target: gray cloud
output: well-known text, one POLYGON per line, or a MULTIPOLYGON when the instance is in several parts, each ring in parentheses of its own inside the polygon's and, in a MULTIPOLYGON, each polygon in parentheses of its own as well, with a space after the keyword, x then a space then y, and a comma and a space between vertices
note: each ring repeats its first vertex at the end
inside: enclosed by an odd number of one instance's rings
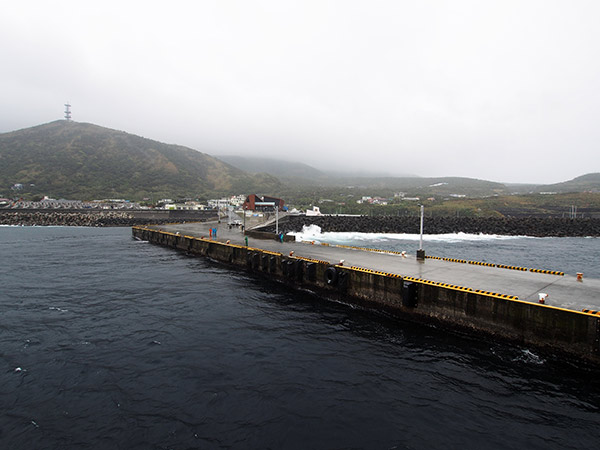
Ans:
POLYGON ((596 147, 600 132, 594 123, 599 107, 599 33, 596 23, 600 7, 595 1, 316 1, 226 1, 126 2, 106 1, 90 6, 84 1, 21 1, 4 7, 0 20, 1 89, 0 133, 60 119, 65 101, 71 101, 74 120, 111 127, 166 142, 189 146, 211 154, 256 154, 292 159, 327 168, 374 170, 430 176, 465 176, 509 182, 557 182, 600 169, 596 147))

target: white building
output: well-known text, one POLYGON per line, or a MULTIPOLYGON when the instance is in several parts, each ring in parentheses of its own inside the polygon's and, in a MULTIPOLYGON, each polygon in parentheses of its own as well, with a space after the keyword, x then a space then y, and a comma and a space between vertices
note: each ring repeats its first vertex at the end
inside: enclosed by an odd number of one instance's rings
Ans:
POLYGON ((306 212, 306 216, 321 216, 322 214, 320 211, 319 207, 315 206, 314 205, 311 211, 311 209, 307 209, 306 212))

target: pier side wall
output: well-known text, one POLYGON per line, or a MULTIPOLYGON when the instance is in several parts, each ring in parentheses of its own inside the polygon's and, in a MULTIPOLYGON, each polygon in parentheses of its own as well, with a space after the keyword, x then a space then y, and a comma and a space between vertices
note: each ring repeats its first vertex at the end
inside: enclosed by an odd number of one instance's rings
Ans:
MULTIPOLYGON (((273 233, 254 230, 245 230, 245 235, 249 237, 260 239, 264 239, 277 240, 278 236, 273 233)), ((295 237, 290 235, 284 234, 283 237, 284 242, 290 242, 295 241, 295 237)))
POLYGON ((243 268, 255 274, 274 279, 294 287, 313 291, 319 295, 345 303, 358 305, 386 311, 402 319, 457 328, 464 332, 485 334, 523 344, 531 345, 600 364, 600 317, 592 315, 545 305, 521 301, 501 294, 470 290, 465 288, 361 268, 333 265, 328 262, 289 256, 256 248, 224 243, 208 239, 181 235, 145 227, 133 227, 132 232, 136 238, 183 251, 190 254, 208 257, 217 261, 243 268))

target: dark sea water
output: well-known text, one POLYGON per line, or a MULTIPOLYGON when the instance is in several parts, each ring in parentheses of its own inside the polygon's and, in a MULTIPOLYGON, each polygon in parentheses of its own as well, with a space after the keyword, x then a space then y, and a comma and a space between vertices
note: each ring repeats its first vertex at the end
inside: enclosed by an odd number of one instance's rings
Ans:
POLYGON ((554 358, 527 349, 450 335, 440 330, 407 324, 293 291, 202 259, 131 239, 131 229, 0 227, 0 403, 0 449, 191 449, 195 448, 288 449, 586 449, 599 448, 600 400, 600 373, 564 364, 554 358))

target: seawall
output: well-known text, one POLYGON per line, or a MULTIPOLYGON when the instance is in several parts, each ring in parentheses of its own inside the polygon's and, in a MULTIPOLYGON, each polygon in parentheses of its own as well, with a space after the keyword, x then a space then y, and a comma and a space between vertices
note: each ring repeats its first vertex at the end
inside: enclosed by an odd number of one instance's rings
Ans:
POLYGON ((308 290, 328 299, 384 311, 404 320, 437 325, 472 334, 480 334, 538 348, 543 350, 562 354, 565 358, 581 360, 600 365, 600 312, 580 312, 518 300, 514 297, 497 293, 474 290, 468 288, 357 267, 349 267, 291 255, 165 231, 151 227, 133 227, 132 232, 134 237, 185 252, 192 255, 204 256, 229 265, 244 269, 256 275, 279 281, 298 289, 308 290))
POLYGON ((200 210, 196 211, 186 210, 115 210, 89 209, 0 209, 0 224, 7 225, 40 226, 85 226, 96 227, 119 226, 128 226, 163 223, 172 223, 190 221, 205 221, 217 218, 217 210, 200 210))
MULTIPOLYGON (((522 235, 544 237, 561 237, 570 236, 574 237, 595 236, 600 236, 600 218, 580 218, 576 219, 560 218, 521 218, 507 217, 499 218, 465 217, 424 217, 424 228, 428 234, 462 233, 483 234, 522 235)), ((279 229, 284 232, 300 231, 304 225, 309 225, 313 224, 319 226, 323 232, 357 232, 380 233, 405 233, 414 234, 419 232, 421 218, 414 216, 287 216, 279 222, 279 229)), ((264 231, 274 231, 274 225, 264 227, 264 231)))

